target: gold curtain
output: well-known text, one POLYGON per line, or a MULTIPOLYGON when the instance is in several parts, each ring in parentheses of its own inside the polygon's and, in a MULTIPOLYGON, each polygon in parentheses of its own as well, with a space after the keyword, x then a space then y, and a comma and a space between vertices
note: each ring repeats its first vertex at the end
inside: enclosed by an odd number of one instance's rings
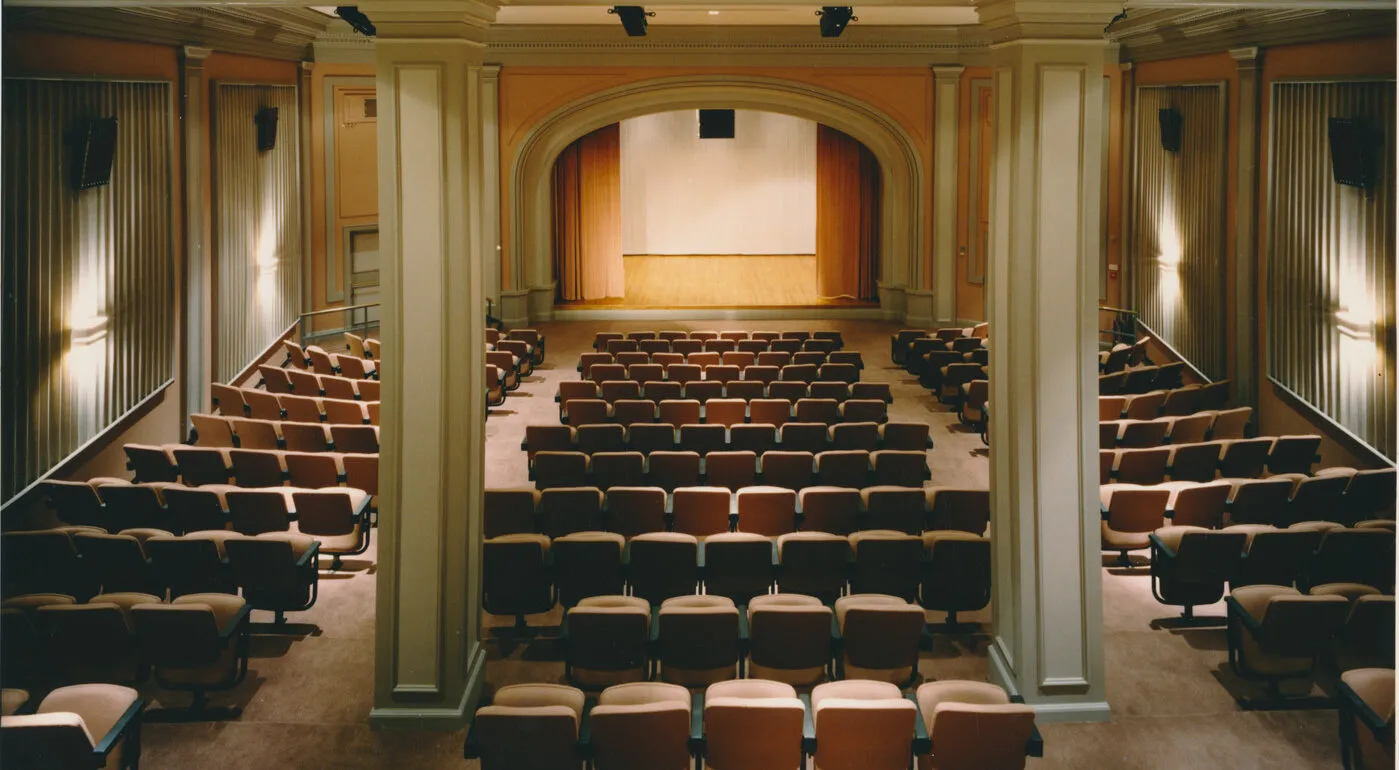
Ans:
POLYGON ((560 299, 569 300, 623 297, 625 292, 621 239, 620 124, 611 124, 578 139, 561 153, 554 167, 554 266, 560 299))
POLYGON ((817 293, 824 298, 845 297, 864 300, 877 299, 877 279, 879 259, 880 174, 877 160, 867 148, 854 138, 824 125, 817 125, 817 174, 816 249, 817 293))

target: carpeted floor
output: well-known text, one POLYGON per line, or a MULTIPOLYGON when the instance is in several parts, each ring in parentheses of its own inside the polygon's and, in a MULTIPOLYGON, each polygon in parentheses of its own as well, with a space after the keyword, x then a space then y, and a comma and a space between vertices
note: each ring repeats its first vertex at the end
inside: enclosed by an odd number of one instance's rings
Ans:
MULTIPOLYGON (((1146 569, 1104 568, 1103 584, 1107 692, 1114 718, 1101 724, 1042 725, 1047 757, 1030 762, 1034 768, 1302 768, 1338 766, 1339 752, 1335 711, 1241 711, 1233 697, 1259 695, 1262 691, 1229 673, 1222 624, 1182 626, 1175 610, 1153 600, 1146 569)), ((257 633, 249 680, 233 692, 214 697, 216 705, 243 705, 242 718, 223 722, 147 725, 143 738, 143 765, 148 768, 475 768, 460 757, 464 734, 370 729, 366 719, 373 700, 374 549, 339 574, 323 572, 319 602, 312 610, 291 616, 299 635, 257 633)), ((493 486, 528 484, 524 459, 519 447, 526 423, 558 420, 553 396, 560 380, 576 378, 575 364, 596 331, 674 328, 759 329, 839 328, 847 348, 864 353, 864 379, 893 382, 892 420, 925 420, 933 426, 932 485, 986 485, 988 469, 985 447, 909 376, 888 362, 888 334, 898 326, 880 322, 667 321, 663 322, 598 322, 540 325, 548 337, 547 361, 487 419, 487 480, 493 486)), ((934 649, 924 652, 919 667, 923 679, 986 678, 989 612, 961 616, 968 623, 956 634, 936 633, 934 649)), ((519 682, 563 682, 563 668, 556 643, 542 637, 528 643, 492 639, 489 643, 488 688, 519 682)), ((558 625, 557 611, 529 618, 532 625, 558 625)), ((1223 604, 1196 609, 1199 616, 1223 618, 1223 604)), ((493 618, 490 627, 511 625, 511 618, 493 618)), ((159 700, 161 691, 147 685, 145 695, 159 700)), ((254 621, 270 622, 270 613, 255 612, 254 621)), ((188 696, 165 696, 181 706, 188 696)))

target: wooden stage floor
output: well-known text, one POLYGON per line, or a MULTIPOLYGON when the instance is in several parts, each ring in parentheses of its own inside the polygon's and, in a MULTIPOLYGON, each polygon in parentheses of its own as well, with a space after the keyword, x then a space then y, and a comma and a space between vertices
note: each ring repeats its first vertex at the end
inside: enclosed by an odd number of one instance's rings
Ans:
POLYGON ((624 257, 626 296, 619 298, 560 302, 557 306, 569 308, 619 308, 642 309, 677 308, 817 307, 861 307, 878 306, 875 302, 854 301, 847 298, 822 299, 816 295, 816 267, 814 255, 703 255, 669 256, 634 255, 624 257))

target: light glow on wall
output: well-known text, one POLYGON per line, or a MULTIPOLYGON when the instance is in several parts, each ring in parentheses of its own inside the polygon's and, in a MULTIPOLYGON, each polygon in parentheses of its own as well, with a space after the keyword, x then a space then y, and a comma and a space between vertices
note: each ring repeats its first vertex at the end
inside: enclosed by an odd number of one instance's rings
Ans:
POLYGON ((267 196, 260 219, 261 226, 258 233, 254 257, 255 273, 255 294, 259 306, 273 307, 279 298, 278 288, 278 274, 279 256, 277 252, 278 235, 281 228, 280 218, 271 196, 267 196))
POLYGON ((1158 288, 1159 297, 1165 307, 1173 307, 1178 304, 1181 296, 1180 266, 1183 253, 1182 242, 1172 213, 1174 209, 1170 196, 1166 196, 1163 209, 1159 217, 1157 240, 1159 251, 1157 258, 1159 269, 1161 273, 1158 288))

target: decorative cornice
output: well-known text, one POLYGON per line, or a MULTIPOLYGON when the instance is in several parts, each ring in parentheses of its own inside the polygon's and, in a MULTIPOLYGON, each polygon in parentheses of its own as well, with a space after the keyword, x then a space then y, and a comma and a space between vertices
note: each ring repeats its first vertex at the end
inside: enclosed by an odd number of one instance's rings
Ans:
POLYGON ((1190 56, 1331 40, 1392 34, 1397 16, 1394 11, 1359 10, 1340 13, 1315 9, 1281 8, 1266 9, 1244 8, 1197 7, 1189 9, 1130 9, 1126 17, 1111 28, 1108 37, 1122 45, 1122 59, 1141 62, 1190 56))
POLYGON ((223 52, 298 61, 308 57, 312 40, 322 32, 329 19, 310 9, 221 7, 178 8, 166 7, 64 7, 12 7, 6 6, 4 21, 7 25, 69 34, 129 40, 179 47, 192 46, 223 52))
POLYGON ((984 34, 996 43, 1025 39, 1071 40, 1102 40, 1104 27, 1122 10, 1122 0, 975 0, 975 5, 984 34))
POLYGON ((965 70, 965 66, 959 64, 957 65, 936 65, 932 67, 934 74, 935 80, 958 79, 965 70))

